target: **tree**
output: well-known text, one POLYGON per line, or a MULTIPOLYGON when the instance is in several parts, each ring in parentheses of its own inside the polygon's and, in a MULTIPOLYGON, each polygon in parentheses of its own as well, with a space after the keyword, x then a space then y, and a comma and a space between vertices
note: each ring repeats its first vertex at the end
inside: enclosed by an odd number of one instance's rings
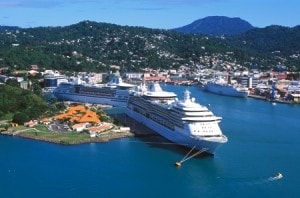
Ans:
POLYGON ((32 80, 31 88, 34 94, 38 95, 39 96, 43 95, 42 94, 42 89, 40 85, 38 80, 34 79, 35 80, 32 80))
POLYGON ((24 123, 29 121, 30 119, 25 113, 21 112, 17 113, 13 116, 13 118, 12 122, 16 123, 21 124, 23 125, 24 123))
POLYGON ((6 85, 9 85, 15 87, 20 87, 20 85, 16 79, 12 78, 11 78, 6 81, 6 85))

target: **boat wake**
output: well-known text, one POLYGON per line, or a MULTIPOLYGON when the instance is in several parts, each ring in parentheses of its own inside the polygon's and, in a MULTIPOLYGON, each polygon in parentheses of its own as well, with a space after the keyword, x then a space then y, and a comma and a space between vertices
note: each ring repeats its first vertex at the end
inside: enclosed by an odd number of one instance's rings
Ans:
POLYGON ((260 180, 253 183, 255 185, 263 184, 273 182, 281 179, 282 178, 278 178, 275 176, 271 177, 268 177, 270 178, 260 180))
MULTIPOLYGON (((251 178, 245 179, 247 178, 241 179, 237 179, 236 183, 237 181, 239 184, 240 185, 245 185, 250 186, 257 185, 261 185, 277 181, 277 180, 281 180, 283 177, 284 176, 280 173, 277 173, 277 174, 271 177, 265 178, 251 178)), ((216 177, 219 179, 222 177, 216 177)))

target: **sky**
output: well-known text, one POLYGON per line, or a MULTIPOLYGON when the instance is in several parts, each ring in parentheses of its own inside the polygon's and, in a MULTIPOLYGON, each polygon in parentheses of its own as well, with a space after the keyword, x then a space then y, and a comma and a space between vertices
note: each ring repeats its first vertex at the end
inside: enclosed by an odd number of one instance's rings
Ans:
POLYGON ((255 27, 265 27, 271 25, 278 25, 292 27, 300 24, 300 0, 0 0, 0 25, 5 26, 17 26, 25 28, 31 27, 50 26, 63 26, 75 24, 84 20, 99 22, 111 23, 119 25, 138 26, 163 29, 170 29, 184 26, 191 23, 196 20, 209 16, 217 16, 238 17, 247 21, 255 27))

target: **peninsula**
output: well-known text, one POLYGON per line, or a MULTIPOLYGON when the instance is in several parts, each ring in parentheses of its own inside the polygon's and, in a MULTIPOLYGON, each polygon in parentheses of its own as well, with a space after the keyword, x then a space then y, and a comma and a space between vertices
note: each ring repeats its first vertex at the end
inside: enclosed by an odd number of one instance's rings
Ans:
MULTIPOLYGON (((82 105, 77 105, 73 106, 70 106, 65 112, 52 117, 53 118, 46 118, 39 120, 33 120, 24 124, 23 126, 12 123, 9 121, 2 121, 0 126, 1 134, 27 138, 60 144, 70 145, 94 142, 108 142, 109 140, 129 137, 133 137, 134 133, 131 132, 129 127, 124 127, 119 124, 118 121, 111 118, 105 115, 108 122, 100 121, 99 116, 93 111, 82 105)), ((101 118, 105 118, 103 114, 101 118)))

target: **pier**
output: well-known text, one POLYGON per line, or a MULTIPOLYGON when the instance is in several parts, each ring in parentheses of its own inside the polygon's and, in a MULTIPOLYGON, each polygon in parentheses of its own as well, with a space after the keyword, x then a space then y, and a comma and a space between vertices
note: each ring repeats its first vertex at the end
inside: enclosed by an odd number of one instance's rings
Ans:
POLYGON ((257 95, 253 94, 249 94, 248 97, 257 99, 264 100, 271 102, 281 103, 286 104, 298 104, 292 101, 288 101, 280 99, 271 99, 264 96, 257 95))
POLYGON ((136 135, 134 136, 144 137, 153 136, 157 136, 157 134, 147 127, 140 123, 129 117, 124 113, 123 113, 117 112, 119 113, 113 113, 108 115, 115 119, 123 125, 129 127, 130 127, 130 131, 136 135))

